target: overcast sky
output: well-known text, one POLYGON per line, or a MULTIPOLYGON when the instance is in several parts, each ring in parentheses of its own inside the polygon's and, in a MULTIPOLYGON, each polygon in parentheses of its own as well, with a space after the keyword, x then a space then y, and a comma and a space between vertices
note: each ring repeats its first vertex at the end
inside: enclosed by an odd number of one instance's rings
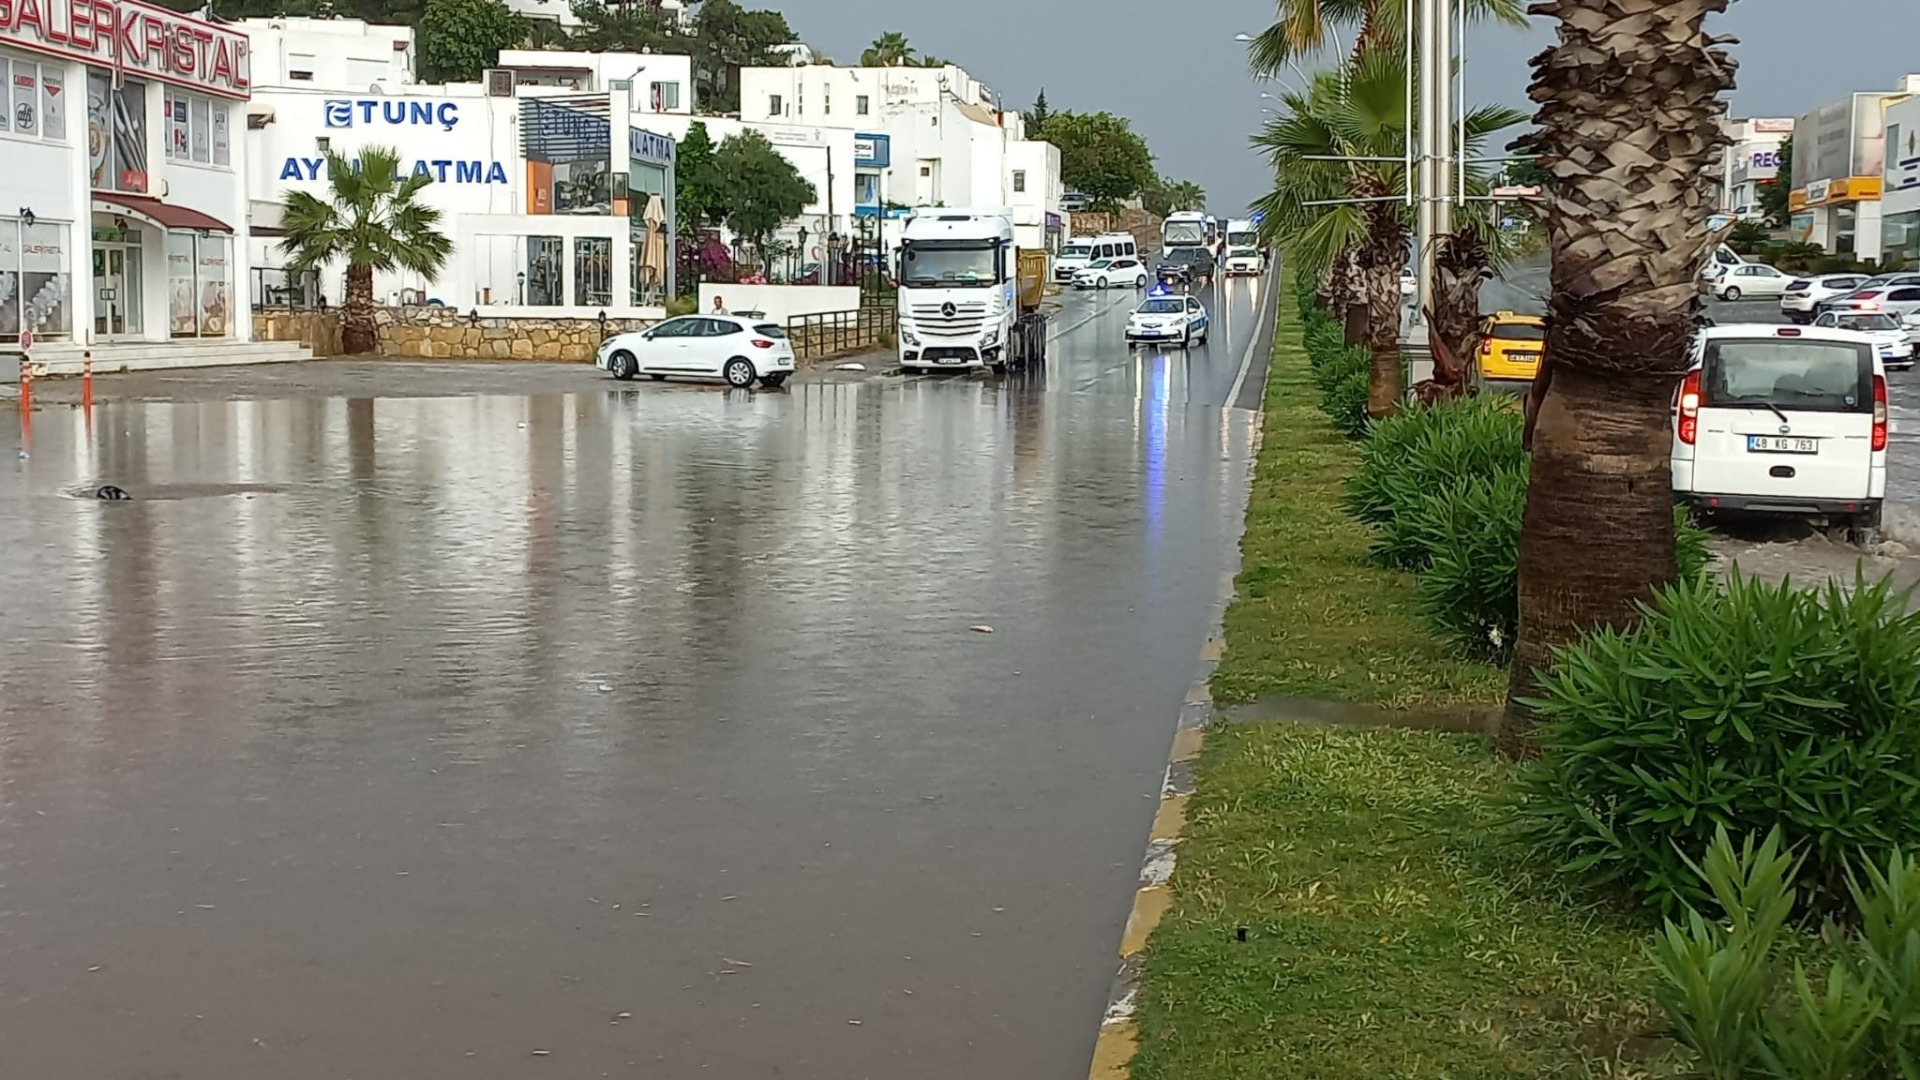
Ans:
MULTIPOLYGON (((1216 212, 1234 213, 1259 193, 1265 184, 1263 163, 1247 148, 1246 136, 1261 122, 1262 88, 1246 75, 1244 46, 1233 41, 1235 34, 1258 32, 1273 15, 1269 0, 758 0, 783 11, 800 38, 844 64, 856 63, 861 50, 884 30, 904 32, 916 48, 954 61, 1001 94, 1006 107, 1025 109, 1044 85, 1052 107, 1112 112, 1129 117, 1151 145, 1163 174, 1203 185, 1216 212)), ((1741 65, 1733 106, 1735 114, 1797 116, 1852 91, 1884 88, 1906 71, 1920 71, 1920 0, 1739 0, 1709 29, 1742 39, 1733 50, 1741 65)), ((1470 34, 1469 99, 1526 107, 1527 61, 1551 39, 1552 20, 1539 20, 1531 32, 1483 27, 1470 34)))

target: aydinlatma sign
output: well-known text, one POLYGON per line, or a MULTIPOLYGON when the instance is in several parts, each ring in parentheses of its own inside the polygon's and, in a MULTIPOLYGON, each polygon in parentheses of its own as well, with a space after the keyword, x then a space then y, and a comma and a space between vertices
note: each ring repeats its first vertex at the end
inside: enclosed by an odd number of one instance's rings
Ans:
POLYGON ((111 69, 123 75, 143 76, 223 96, 246 99, 251 90, 249 41, 245 35, 137 0, 0 0, 0 41, 37 52, 111 69))

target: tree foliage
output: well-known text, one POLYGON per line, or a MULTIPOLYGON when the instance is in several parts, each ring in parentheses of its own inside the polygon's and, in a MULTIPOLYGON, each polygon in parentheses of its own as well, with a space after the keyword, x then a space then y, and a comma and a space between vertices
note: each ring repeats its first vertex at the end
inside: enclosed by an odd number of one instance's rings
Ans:
POLYGON ((676 149, 676 206, 677 228, 680 235, 690 238, 699 230, 725 217, 725 184, 715 165, 716 148, 704 122, 694 121, 676 149))
POLYGON ((752 10, 741 7, 735 0, 703 0, 692 21, 689 51, 693 59, 695 75, 703 110, 714 114, 740 111, 739 71, 742 67, 779 66, 787 61, 780 48, 795 41, 795 36, 782 13, 772 10, 752 10))
POLYGON ((1768 227, 1776 229, 1786 229, 1791 223, 1790 195, 1793 160, 1792 139, 1783 140, 1778 153, 1778 172, 1775 180, 1758 182, 1756 204, 1764 214, 1768 227))
POLYGON ((800 214, 817 198, 814 186, 758 131, 746 130, 723 141, 713 155, 713 170, 719 179, 720 201, 728 227, 764 252, 768 239, 788 220, 800 214))
POLYGON ((1132 130, 1128 120, 1105 112, 1091 113, 1064 111, 1048 115, 1043 130, 1044 139, 1060 149, 1061 179, 1067 189, 1085 194, 1098 205, 1111 207, 1139 193, 1157 180, 1152 155, 1144 139, 1132 130))
POLYGON ((860 66, 868 67, 908 66, 918 63, 916 52, 904 34, 893 31, 883 32, 860 56, 860 66))
POLYGON ((1028 138, 1037 140, 1043 137, 1042 133, 1049 117, 1053 115, 1049 107, 1044 86, 1040 91, 1031 109, 1023 114, 1028 138))
POLYGON ((486 69, 496 65, 500 49, 513 47, 528 37, 529 20, 505 6, 502 0, 428 0, 418 25, 419 37, 418 68, 421 81, 431 83, 479 81, 486 69))
MULTIPOLYGON (((1339 32, 1346 29, 1354 35, 1348 56, 1355 59, 1370 51, 1397 51, 1403 48, 1405 5, 1398 0, 1276 0, 1275 20, 1249 44, 1250 67, 1257 76, 1272 77, 1340 40, 1339 32)), ((1474 20, 1490 18, 1510 26, 1521 27, 1528 25, 1524 0, 1464 0, 1468 17, 1474 20)))

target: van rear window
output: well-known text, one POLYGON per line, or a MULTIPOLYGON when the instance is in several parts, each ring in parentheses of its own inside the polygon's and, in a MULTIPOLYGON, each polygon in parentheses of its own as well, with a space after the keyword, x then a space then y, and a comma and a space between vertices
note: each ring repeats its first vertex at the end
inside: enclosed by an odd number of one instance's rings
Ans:
POLYGON ((1870 412, 1872 408, 1872 358, 1870 345, 1844 342, 1768 338, 1749 340, 1728 339, 1709 342, 1704 359, 1705 405, 1727 407, 1766 407, 1831 412, 1870 412))
POLYGON ((1546 339, 1546 328, 1529 324, 1499 323, 1494 326, 1491 336, 1503 340, 1542 342, 1546 339))

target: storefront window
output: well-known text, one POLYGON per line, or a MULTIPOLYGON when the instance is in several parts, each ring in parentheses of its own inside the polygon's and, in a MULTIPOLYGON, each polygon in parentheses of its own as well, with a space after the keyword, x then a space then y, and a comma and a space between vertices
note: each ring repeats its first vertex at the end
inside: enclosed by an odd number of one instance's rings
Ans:
POLYGON ((194 236, 190 233, 170 232, 166 236, 167 280, 169 300, 169 329, 172 337, 198 337, 197 308, 194 271, 195 265, 194 236))
POLYGON ((126 80, 116 88, 107 72, 90 71, 88 77, 87 130, 93 188, 143 194, 149 190, 149 166, 146 125, 146 84, 135 80, 126 80))
POLYGON ((560 306, 564 304, 562 277, 564 254, 564 239, 557 236, 528 236, 527 241, 527 267, 525 281, 525 304, 532 306, 560 306))
POLYGON ((575 241, 575 305, 590 307, 603 307, 611 303, 612 273, 612 240, 606 237, 577 237, 575 241))
POLYGON ((605 214, 611 212, 610 183, 610 170, 607 161, 581 161, 554 164, 553 169, 553 212, 557 214, 605 214))
POLYGON ((1889 268, 1910 269, 1920 265, 1920 210, 1887 216, 1883 222, 1883 244, 1884 250, 1883 265, 1889 268))
POLYGON ((1855 208, 1849 205, 1837 207, 1832 210, 1833 230, 1832 249, 1837 255, 1854 256, 1856 249, 1857 215, 1855 208))
POLYGON ((224 166, 230 164, 229 109, 225 102, 168 88, 163 111, 166 117, 165 155, 171 159, 224 166))
POLYGON ((174 337, 224 337, 231 332, 232 317, 231 298, 230 238, 223 235, 170 232, 166 237, 170 335, 174 337))
POLYGON ((63 68, 55 64, 42 65, 24 55, 0 52, 0 133, 60 140, 66 139, 66 104, 63 68))
POLYGON ((71 335, 71 281, 68 259, 69 228, 66 224, 37 221, 29 227, 18 219, 0 218, 0 341, 17 342, 23 327, 48 340, 71 335))

